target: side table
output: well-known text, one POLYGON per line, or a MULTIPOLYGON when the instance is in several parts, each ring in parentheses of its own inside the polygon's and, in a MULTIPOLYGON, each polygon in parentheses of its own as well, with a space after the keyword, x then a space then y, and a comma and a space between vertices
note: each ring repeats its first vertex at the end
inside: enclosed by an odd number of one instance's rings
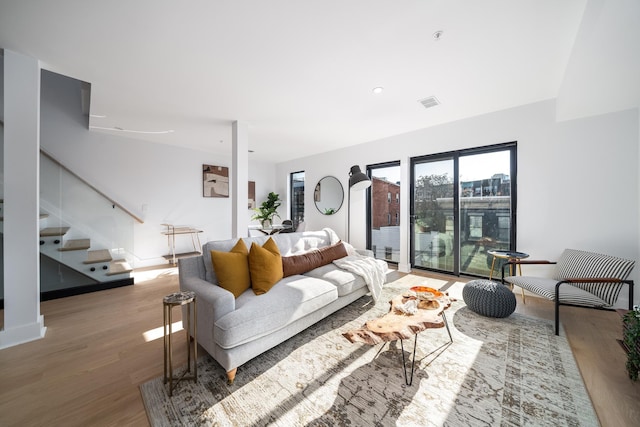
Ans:
POLYGON ((169 395, 171 398, 174 387, 183 379, 192 379, 197 383, 197 315, 196 296, 194 292, 188 291, 184 291, 168 295, 163 298, 163 321, 164 343, 164 384, 169 383, 169 395), (172 342, 172 308, 186 305, 187 312, 185 329, 187 344, 187 369, 178 377, 173 377, 172 342), (190 334, 192 318, 193 318, 193 362, 194 368, 192 376, 185 377, 186 373, 191 373, 191 347, 190 334), (193 305, 193 315, 191 308, 193 305))
MULTIPOLYGON (((491 282, 495 264, 496 259, 506 259, 508 262, 513 260, 518 261, 529 257, 529 254, 521 252, 504 250, 490 250, 486 252, 493 256, 493 258, 489 279, 491 282)), ((525 296, 524 289, 521 289, 521 292, 523 303, 525 303, 525 296)), ((518 270, 520 275, 522 275, 521 266, 522 265, 518 265, 518 270)), ((513 275, 512 265, 510 265, 510 275, 513 275)), ((513 286, 510 287, 513 288, 513 286)))

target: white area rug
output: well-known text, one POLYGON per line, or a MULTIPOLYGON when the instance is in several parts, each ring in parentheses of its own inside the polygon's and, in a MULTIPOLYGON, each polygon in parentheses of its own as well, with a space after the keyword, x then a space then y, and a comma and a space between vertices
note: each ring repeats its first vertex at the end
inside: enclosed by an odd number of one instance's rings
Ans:
MULTIPOLYGON (((456 283, 449 289, 451 296, 459 298, 447 312, 454 342, 447 346, 449 339, 445 328, 425 331, 419 335, 416 357, 417 366, 411 387, 405 384, 399 343, 387 344, 378 355, 379 347, 350 343, 341 334, 387 312, 391 297, 417 283, 440 288, 445 282, 408 275, 384 286, 382 299, 375 306, 368 295, 240 367, 234 385, 227 387, 225 371, 207 355, 199 359, 197 385, 190 381, 180 383, 170 399, 161 376, 140 386, 150 423, 155 426, 395 426, 599 426, 597 419, 566 338, 554 336, 552 323, 515 314, 505 319, 486 318, 469 311, 460 297, 462 283, 456 283)), ((404 342, 405 356, 410 361, 413 339, 404 342)))

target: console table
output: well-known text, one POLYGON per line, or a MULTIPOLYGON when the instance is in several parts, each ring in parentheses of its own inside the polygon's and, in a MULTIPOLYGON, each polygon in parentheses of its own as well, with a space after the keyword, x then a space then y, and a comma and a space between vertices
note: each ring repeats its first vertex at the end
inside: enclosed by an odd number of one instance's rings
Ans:
POLYGON ((201 245, 199 237, 199 233, 202 233, 203 231, 192 227, 182 226, 177 227, 171 224, 160 224, 166 227, 166 230, 161 233, 167 236, 168 244, 170 252, 168 255, 162 256, 174 265, 177 265, 177 259, 199 255, 201 254, 201 245), (193 252, 176 253, 176 237, 181 235, 186 235, 190 236, 194 250, 193 252))

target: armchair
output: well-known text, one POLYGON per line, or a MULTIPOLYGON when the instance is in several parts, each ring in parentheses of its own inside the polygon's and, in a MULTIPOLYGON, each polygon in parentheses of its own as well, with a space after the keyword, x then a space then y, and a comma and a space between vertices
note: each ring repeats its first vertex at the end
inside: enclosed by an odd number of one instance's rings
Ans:
POLYGON ((512 260, 502 266, 502 283, 518 286, 523 289, 555 302, 555 334, 559 335, 559 305, 569 305, 600 309, 612 309, 618 298, 624 284, 628 284, 629 300, 629 309, 633 308, 633 281, 627 278, 634 266, 635 261, 589 252, 571 249, 566 249, 562 254, 557 262, 542 260, 512 260), (524 276, 505 276, 505 267, 509 265, 522 265, 525 264, 543 264, 556 265, 551 278, 524 276))

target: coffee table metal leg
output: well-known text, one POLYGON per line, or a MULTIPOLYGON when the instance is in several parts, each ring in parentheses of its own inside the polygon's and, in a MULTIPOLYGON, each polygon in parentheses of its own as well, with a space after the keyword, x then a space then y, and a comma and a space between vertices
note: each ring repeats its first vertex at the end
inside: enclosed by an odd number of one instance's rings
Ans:
POLYGON ((413 378, 415 363, 415 357, 417 345, 417 340, 418 334, 416 334, 414 340, 414 346, 411 367, 411 374, 409 379, 407 379, 407 374, 406 359, 405 361, 403 342, 404 340, 400 339, 402 356, 403 363, 403 367, 405 382, 406 386, 411 386, 413 378))
POLYGON ((450 339, 450 343, 454 342, 453 341, 453 340, 448 323, 446 316, 444 311, 443 310, 442 315, 443 321, 444 323, 450 339))

